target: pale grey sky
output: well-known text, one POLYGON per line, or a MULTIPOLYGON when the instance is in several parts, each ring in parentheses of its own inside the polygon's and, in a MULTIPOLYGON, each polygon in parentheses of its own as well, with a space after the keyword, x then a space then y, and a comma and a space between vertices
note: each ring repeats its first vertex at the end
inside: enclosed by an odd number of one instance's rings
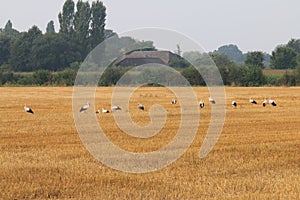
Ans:
MULTIPOLYGON (((201 0, 187 0, 183 1, 169 0, 102 0, 107 9, 107 15, 106 28, 112 29, 118 33, 124 32, 133 29, 145 27, 158 27, 170 29, 181 32, 192 38, 202 45, 206 51, 211 51, 225 44, 236 44, 244 52, 258 50, 264 51, 269 53, 279 44, 287 43, 292 38, 300 38, 300 27, 299 23, 300 17, 300 0, 201 0)), ((44 31, 48 21, 54 20, 56 27, 58 31, 58 13, 61 11, 64 0, 28 0, 24 1, 16 0, 1 0, 0 16, 0 27, 3 27, 9 18, 12 21, 14 28, 22 31, 27 30, 34 24, 44 31)))

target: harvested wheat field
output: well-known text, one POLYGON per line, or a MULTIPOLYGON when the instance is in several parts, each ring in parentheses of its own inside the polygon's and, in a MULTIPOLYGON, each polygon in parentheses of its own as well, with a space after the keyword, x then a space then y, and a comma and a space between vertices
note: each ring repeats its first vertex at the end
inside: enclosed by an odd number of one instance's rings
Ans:
MULTIPOLYGON (((300 199, 300 88, 275 88, 271 87, 261 88, 248 88, 226 87, 226 119, 222 133, 217 143, 211 152, 203 159, 199 159, 199 152, 209 124, 211 107, 208 101, 209 94, 206 88, 196 87, 194 91, 199 101, 203 99, 206 105, 201 111, 200 125, 195 138, 189 149, 176 161, 164 168, 154 172, 135 174, 121 172, 110 168, 97 161, 86 149, 80 139, 75 127, 72 110, 72 88, 5 88, 0 88, 0 152, 0 191, 0 199, 137 199, 300 199), (263 108, 262 103, 265 97, 274 99, 277 104, 276 108, 269 105, 263 108), (26 113, 23 108, 25 104, 32 108, 35 114, 26 113), (250 96, 259 103, 255 105, 249 103, 250 96), (237 103, 237 108, 232 108, 231 103, 234 99, 237 103)), ((161 87, 142 87, 132 94, 129 108, 123 108, 120 112, 130 112, 133 121, 140 126, 147 125, 151 121, 148 108, 155 103, 162 105, 166 110, 167 118, 163 129, 155 136, 144 139, 131 137, 121 131, 117 126, 111 113, 96 115, 99 123, 111 141, 125 150, 135 152, 149 152, 157 150, 170 142, 178 129, 180 121, 180 104, 172 105, 170 100, 175 96, 169 89, 161 87), (136 105, 140 101, 145 107, 145 111, 139 110, 136 105)), ((91 106, 85 114, 92 113, 97 109, 105 108, 110 109, 110 100, 112 88, 97 88, 96 101, 97 107, 91 106)))

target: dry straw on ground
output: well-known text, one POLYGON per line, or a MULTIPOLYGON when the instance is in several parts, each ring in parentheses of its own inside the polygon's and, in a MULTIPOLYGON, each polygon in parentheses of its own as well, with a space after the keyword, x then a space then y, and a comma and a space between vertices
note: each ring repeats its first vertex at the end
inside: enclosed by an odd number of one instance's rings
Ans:
MULTIPOLYGON (((0 177, 0 199, 43 199, 47 198, 102 199, 228 199, 236 198, 243 199, 300 199, 300 88, 271 88, 226 88, 227 96, 227 115, 224 128, 217 144, 207 157, 200 160, 198 156, 203 139, 208 127, 210 116, 210 104, 201 110, 200 126, 195 139, 188 151, 178 160, 167 167, 156 172, 144 174, 128 174, 113 170, 103 165, 93 158, 83 146, 75 129, 72 112, 72 88, 0 88, 0 177), (278 106, 274 107, 269 106, 262 108, 261 103, 265 96, 270 97, 277 101, 278 106), (34 115, 26 114, 23 109, 24 102, 35 111, 34 115), (254 98, 258 101, 259 105, 251 105, 248 101, 250 97, 254 98), (232 99, 238 103, 237 109, 231 107, 232 99)), ((156 150, 169 142, 178 128, 180 120, 180 104, 172 105, 170 100, 175 96, 169 89, 158 88, 140 88, 131 98, 132 107, 128 108, 134 121, 142 126, 150 122, 148 112, 141 112, 136 109, 136 102, 142 102, 148 109, 154 102, 158 102, 166 108, 168 118, 164 128, 157 136, 147 139, 135 139, 121 132, 115 124, 114 119, 110 114, 98 114, 99 122, 109 137, 114 143, 127 150, 137 152, 146 152, 156 150)), ((98 88, 96 98, 96 104, 110 109, 110 98, 113 88, 98 88)), ((203 99, 207 102, 209 95, 206 88, 193 88, 199 100, 203 99)), ((90 112, 94 112, 92 104, 90 112)))

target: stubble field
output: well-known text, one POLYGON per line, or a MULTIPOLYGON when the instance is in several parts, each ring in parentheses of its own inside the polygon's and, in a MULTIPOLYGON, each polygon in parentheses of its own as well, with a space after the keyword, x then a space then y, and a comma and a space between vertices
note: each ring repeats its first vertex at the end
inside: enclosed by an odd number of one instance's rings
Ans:
MULTIPOLYGON (((300 88, 267 87, 255 88, 226 87, 226 119, 222 133, 214 149, 203 159, 199 159, 199 152, 210 121, 211 106, 208 102, 209 93, 206 88, 200 87, 193 88, 198 100, 203 99, 206 104, 205 108, 200 110, 200 125, 195 138, 189 149, 175 162, 163 169, 153 172, 142 174, 130 174, 111 169, 97 161, 85 148, 80 139, 75 127, 72 110, 72 88, 0 88, 0 195, 0 199, 70 199, 222 199, 300 199, 300 88), (261 104, 265 97, 272 98, 278 103, 276 107, 267 106, 263 108, 261 104), (23 109, 25 103, 35 111, 34 115, 26 113, 23 109), (250 105, 249 100, 250 96, 258 101, 258 105, 250 105), (237 108, 230 107, 232 99, 238 102, 237 108)), ((171 99, 175 96, 168 88, 156 87, 150 88, 142 87, 133 94, 129 108, 123 108, 122 112, 128 111, 136 125, 147 125, 150 121, 148 109, 153 103, 158 103, 165 107, 167 114, 167 119, 163 130, 153 137, 146 139, 139 139, 131 137, 121 132, 117 126, 111 113, 107 114, 100 113, 97 117, 100 124, 110 140, 123 149, 134 152, 149 152, 154 151, 162 147, 172 140, 179 126, 180 120, 180 104, 171 105, 171 99), (146 109, 144 113, 136 108, 136 102, 142 102, 146 109)), ((97 88, 96 101, 96 109, 110 108, 110 99, 113 88, 97 88)), ((94 112, 94 105, 86 112, 94 112)))

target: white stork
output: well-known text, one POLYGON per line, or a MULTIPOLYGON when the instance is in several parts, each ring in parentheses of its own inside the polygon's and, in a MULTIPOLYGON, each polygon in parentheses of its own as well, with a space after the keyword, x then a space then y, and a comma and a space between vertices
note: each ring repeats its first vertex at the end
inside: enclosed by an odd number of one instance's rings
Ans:
POLYGON ((122 109, 118 106, 116 105, 114 105, 111 107, 113 111, 121 110, 122 109))
POLYGON ((176 99, 172 99, 172 104, 176 104, 177 102, 177 100, 176 99))
POLYGON ((201 100, 199 103, 200 108, 204 108, 204 102, 201 100))
POLYGON ((144 106, 142 104, 138 103, 138 107, 140 110, 144 110, 144 106))
POLYGON ((236 101, 232 101, 231 105, 233 106, 231 107, 236 107, 237 105, 236 101))
POLYGON ((214 99, 210 97, 209 98, 209 102, 212 102, 210 103, 215 104, 216 103, 214 99))
POLYGON ((107 110, 103 108, 102 109, 102 113, 109 113, 109 110, 107 110))
POLYGON ((251 104, 257 104, 257 103, 254 99, 250 98, 249 101, 251 104))
POLYGON ((87 104, 81 107, 80 112, 84 112, 84 111, 88 110, 88 109, 90 105, 89 101, 87 104))
POLYGON ((262 104, 264 108, 267 104, 269 102, 265 99, 262 104))
POLYGON ((28 113, 34 114, 33 110, 30 108, 26 106, 26 103, 24 106, 24 110, 28 113))
POLYGON ((277 105, 275 101, 271 99, 269 100, 269 104, 273 105, 271 106, 276 106, 277 105))

